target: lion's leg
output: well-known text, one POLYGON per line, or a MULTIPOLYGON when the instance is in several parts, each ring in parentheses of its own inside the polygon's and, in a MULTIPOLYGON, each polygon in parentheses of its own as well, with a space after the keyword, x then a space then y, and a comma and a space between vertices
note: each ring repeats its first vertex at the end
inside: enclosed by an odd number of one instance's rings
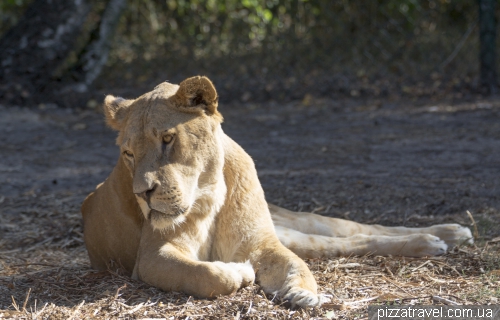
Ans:
POLYGON ((273 233, 271 236, 260 239, 259 243, 250 254, 250 259, 256 270, 256 281, 266 293, 276 294, 282 299, 289 301, 293 306, 306 307, 311 307, 318 306, 327 300, 322 296, 317 294, 317 284, 312 274, 303 260, 282 245, 273 233))
POLYGON ((211 262, 195 260, 182 250, 169 243, 165 244, 159 237, 151 232, 143 232, 135 266, 132 277, 145 282, 166 291, 181 291, 199 297, 205 298, 231 294, 241 288, 253 283, 255 277, 255 273, 250 263, 227 263, 219 261, 211 262))
POLYGON ((417 257, 438 255, 446 253, 447 245, 437 237, 429 234, 414 234, 402 236, 367 235, 359 234, 344 238, 340 238, 311 234, 307 234, 291 229, 279 226, 275 226, 276 232, 281 243, 302 258, 314 258, 344 256, 356 255, 360 256, 371 253, 377 255, 396 255, 417 257))
POLYGON ((470 230, 457 224, 448 224, 436 225, 424 228, 389 227, 378 225, 372 225, 357 223, 352 221, 328 217, 306 212, 295 212, 269 204, 269 206, 274 224, 280 226, 299 231, 303 233, 320 235, 332 237, 348 237, 359 234, 368 235, 399 236, 404 236, 412 234, 430 234, 438 237, 448 245, 451 246, 463 243, 472 243, 472 236, 470 230))

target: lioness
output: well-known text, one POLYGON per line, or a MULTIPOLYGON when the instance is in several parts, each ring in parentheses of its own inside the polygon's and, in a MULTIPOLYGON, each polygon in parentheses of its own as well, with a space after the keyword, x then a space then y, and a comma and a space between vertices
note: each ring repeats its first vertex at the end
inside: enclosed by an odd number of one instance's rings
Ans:
POLYGON ((118 263, 135 278, 165 290, 181 291, 200 297, 212 297, 223 294, 230 294, 255 281, 268 293, 277 293, 281 298, 301 307, 319 306, 324 299, 318 295, 315 280, 301 257, 315 257, 373 253, 418 256, 445 254, 448 244, 455 244, 462 240, 471 241, 470 230, 457 225, 441 225, 419 229, 413 228, 372 226, 306 213, 297 213, 267 204, 252 159, 242 148, 224 133, 221 127, 222 117, 218 110, 218 96, 209 78, 199 76, 184 80, 180 85, 162 83, 153 90, 134 100, 109 96, 105 98, 104 110, 107 124, 119 132, 117 142, 121 151, 117 164, 110 176, 87 197, 82 206, 85 242, 93 269, 106 269, 111 261, 118 263))

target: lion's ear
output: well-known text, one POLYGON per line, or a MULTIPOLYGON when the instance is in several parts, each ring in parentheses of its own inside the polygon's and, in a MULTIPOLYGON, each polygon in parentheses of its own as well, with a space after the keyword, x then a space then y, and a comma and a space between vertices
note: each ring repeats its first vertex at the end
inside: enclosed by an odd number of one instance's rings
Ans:
POLYGON ((134 100, 129 100, 119 97, 115 97, 111 95, 107 95, 104 101, 104 110, 106 121, 109 127, 115 130, 119 131, 122 127, 128 113, 128 108, 134 100))
POLYGON ((181 82, 175 96, 175 102, 179 109, 185 112, 198 112, 203 109, 208 115, 213 115, 220 118, 222 121, 222 117, 217 110, 218 102, 218 96, 215 88, 211 81, 206 76, 196 76, 187 79, 181 82))

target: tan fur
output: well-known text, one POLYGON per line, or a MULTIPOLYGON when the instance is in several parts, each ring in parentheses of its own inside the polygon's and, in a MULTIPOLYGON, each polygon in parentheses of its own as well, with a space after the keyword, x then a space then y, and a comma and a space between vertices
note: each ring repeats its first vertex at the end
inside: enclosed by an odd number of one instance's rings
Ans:
POLYGON ((280 243, 276 235, 266 201, 252 161, 242 148, 224 134, 220 125, 222 117, 217 110, 217 94, 210 80, 204 77, 194 77, 183 81, 180 86, 164 83, 135 100, 128 100, 107 96, 104 106, 107 124, 119 131, 117 142, 122 152, 113 173, 83 202, 84 236, 92 266, 97 269, 106 269, 112 261, 122 266, 134 277, 165 290, 181 291, 201 297, 212 297, 223 294, 230 294, 256 280, 267 293, 275 293, 292 304, 303 307, 320 305, 323 300, 318 294, 315 280, 303 261, 280 243))
POLYGON ((379 225, 367 225, 341 219, 326 217, 315 214, 303 212, 294 212, 269 204, 270 210, 278 237, 283 244, 302 258, 313 258, 370 254, 383 255, 396 255, 417 257, 430 256, 444 254, 449 246, 453 246, 461 244, 472 244, 473 240, 470 229, 456 224, 448 224, 436 225, 425 228, 387 227, 379 225))
POLYGON ((367 225, 305 213, 300 214, 267 204, 252 160, 239 145, 224 134, 220 125, 222 118, 217 109, 217 92, 207 77, 194 77, 184 80, 179 86, 163 83, 135 100, 127 100, 110 96, 105 99, 104 111, 108 125, 119 132, 117 140, 121 153, 116 166, 110 175, 83 203, 84 236, 92 267, 102 270, 108 268, 112 262, 121 266, 134 277, 167 291, 181 291, 200 297, 212 297, 223 294, 229 294, 255 281, 268 293, 275 293, 297 306, 306 307, 320 305, 324 300, 317 292, 317 285, 307 266, 296 254, 302 257, 315 257, 373 253, 411 255, 415 256, 441 254, 446 250, 446 244, 437 237, 444 236, 450 244, 457 243, 460 238, 470 238, 470 231, 457 225, 437 226, 425 229, 388 228, 367 225))

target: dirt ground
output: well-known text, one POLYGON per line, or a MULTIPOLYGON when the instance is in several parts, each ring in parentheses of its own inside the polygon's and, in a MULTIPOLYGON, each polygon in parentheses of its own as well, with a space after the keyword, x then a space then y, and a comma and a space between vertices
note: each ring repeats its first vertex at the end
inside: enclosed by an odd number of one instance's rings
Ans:
MULTIPOLYGON (((344 293, 356 283, 348 268, 395 277, 390 281, 412 281, 400 267, 423 269, 443 263, 453 269, 439 281, 458 277, 452 273, 463 267, 462 276, 470 276, 490 290, 479 298, 460 295, 461 289, 456 289, 454 295, 469 303, 497 303, 500 298, 500 281, 494 277, 484 281, 484 274, 500 270, 499 250, 488 244, 497 242, 500 231, 500 99, 453 103, 427 103, 349 100, 341 101, 306 99, 292 103, 228 104, 219 106, 225 120, 222 128, 254 158, 268 201, 291 209, 308 211, 368 223, 392 225, 421 226, 445 222, 456 222, 478 230, 478 247, 456 249, 446 256, 435 260, 390 259, 378 257, 309 261, 320 284, 320 291, 334 296, 330 309, 295 312, 299 317, 352 318, 366 317, 366 309, 346 312, 344 305, 365 299, 363 306, 375 295, 344 293), (351 261, 358 266, 332 268, 351 261), (488 259, 483 259, 486 242, 488 247, 488 259)), ((60 318, 104 317, 142 318, 147 317, 216 317, 218 310, 237 318, 268 317, 286 318, 295 314, 282 306, 274 304, 255 287, 227 299, 205 302, 176 293, 164 293, 116 274, 95 273, 90 269, 82 238, 82 226, 79 209, 84 197, 109 174, 118 156, 114 132, 107 128, 98 109, 78 110, 53 108, 50 104, 29 109, 0 106, 0 305, 0 316, 25 318, 42 317, 60 318), (272 314, 260 313, 258 299, 266 299, 272 314), (251 294, 254 314, 245 299, 251 294), (148 302, 156 308, 147 315, 148 302), (129 298, 120 300, 123 292, 128 292, 129 298), (191 311, 194 305, 200 305, 196 312, 191 311)), ((423 279, 420 286, 434 290, 439 282, 423 279)), ((425 291, 426 298, 417 303, 432 304, 434 294, 425 291)), ((374 288, 376 281, 364 277, 366 287, 374 288)), ((380 301, 395 301, 405 294, 386 297, 380 301)))

